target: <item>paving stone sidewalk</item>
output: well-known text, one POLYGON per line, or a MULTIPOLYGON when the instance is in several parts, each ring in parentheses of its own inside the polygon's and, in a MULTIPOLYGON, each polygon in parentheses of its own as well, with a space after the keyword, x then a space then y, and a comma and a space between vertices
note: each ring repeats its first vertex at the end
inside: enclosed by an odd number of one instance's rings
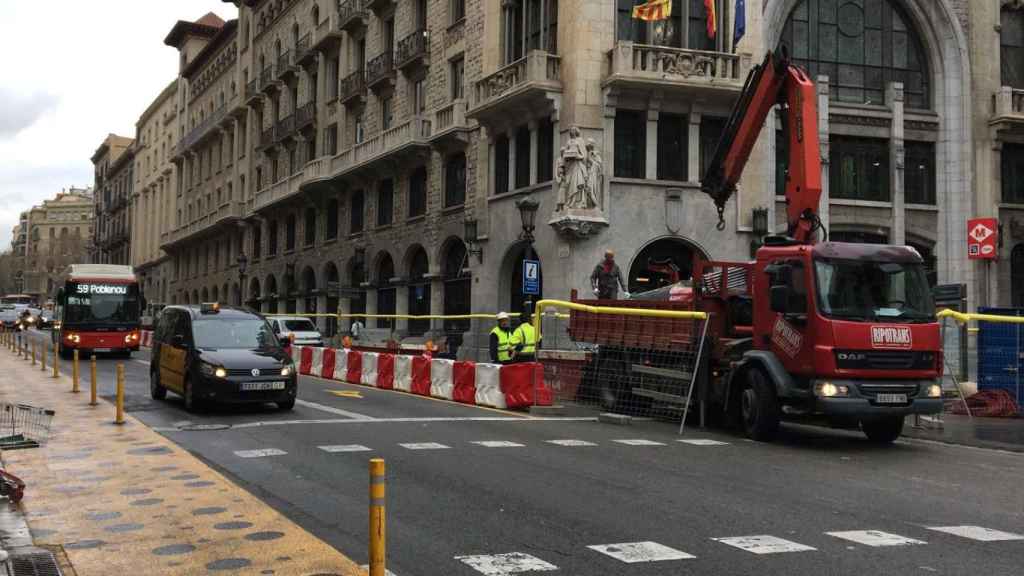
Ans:
POLYGON ((122 426, 113 425, 114 407, 102 399, 97 407, 88 406, 87 380, 82 382, 87 392, 72 394, 70 377, 55 379, 15 357, 7 348, 0 348, 0 402, 21 403, 55 410, 49 442, 41 448, 2 452, 4 466, 28 484, 22 504, 35 544, 62 547, 78 576, 220 574, 354 576, 364 574, 355 563, 188 453, 132 417, 122 426))

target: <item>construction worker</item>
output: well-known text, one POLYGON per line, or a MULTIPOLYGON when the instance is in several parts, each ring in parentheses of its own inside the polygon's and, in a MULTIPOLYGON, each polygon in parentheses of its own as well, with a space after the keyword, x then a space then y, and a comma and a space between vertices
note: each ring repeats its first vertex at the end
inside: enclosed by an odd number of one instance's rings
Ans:
POLYGON ((498 312, 497 317, 498 325, 492 329, 489 339, 489 347, 491 362, 501 364, 508 364, 512 362, 514 351, 511 344, 512 333, 509 315, 505 312, 498 312))
POLYGON ((536 362, 536 350, 541 346, 529 312, 525 310, 520 314, 520 323, 513 333, 511 339, 511 345, 515 352, 514 357, 514 362, 519 363, 536 362))

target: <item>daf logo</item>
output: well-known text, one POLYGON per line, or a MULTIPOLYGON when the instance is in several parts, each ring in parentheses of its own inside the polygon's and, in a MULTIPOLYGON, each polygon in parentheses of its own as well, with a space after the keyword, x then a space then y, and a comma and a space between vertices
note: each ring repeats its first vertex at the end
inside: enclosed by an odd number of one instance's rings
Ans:
POLYGON ((868 355, 860 353, 839 353, 838 356, 840 360, 855 360, 853 361, 866 360, 868 355))
POLYGON ((251 372, 252 376, 259 376, 260 374, 260 370, 258 369, 252 369, 251 372))

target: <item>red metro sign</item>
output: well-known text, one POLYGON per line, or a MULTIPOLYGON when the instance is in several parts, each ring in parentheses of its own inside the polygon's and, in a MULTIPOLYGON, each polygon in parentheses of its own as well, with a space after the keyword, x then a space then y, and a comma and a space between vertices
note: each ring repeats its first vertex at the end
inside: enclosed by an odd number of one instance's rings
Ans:
POLYGON ((998 226, 996 218, 977 218, 968 220, 967 232, 968 258, 973 259, 995 260, 997 256, 998 236, 998 226))

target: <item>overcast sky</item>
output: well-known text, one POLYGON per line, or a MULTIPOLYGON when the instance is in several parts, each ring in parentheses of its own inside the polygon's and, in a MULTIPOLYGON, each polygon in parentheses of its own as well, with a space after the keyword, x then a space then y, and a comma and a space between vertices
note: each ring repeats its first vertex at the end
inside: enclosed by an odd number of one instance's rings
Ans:
POLYGON ((177 51, 162 42, 177 20, 196 20, 211 10, 226 20, 237 16, 234 5, 217 0, 49 0, 0 0, 0 138, 0 250, 9 248, 12 228, 17 222, 19 213, 71 186, 85 187, 94 184, 90 157, 109 132, 134 137, 137 118, 177 73, 177 51))

